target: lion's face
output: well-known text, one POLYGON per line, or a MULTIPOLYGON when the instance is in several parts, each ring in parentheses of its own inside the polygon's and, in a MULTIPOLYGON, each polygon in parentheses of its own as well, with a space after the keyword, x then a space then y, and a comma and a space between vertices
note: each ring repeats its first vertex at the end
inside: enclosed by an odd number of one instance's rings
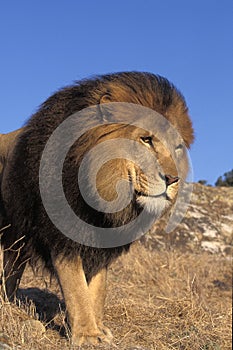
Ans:
POLYGON ((90 158, 90 167, 88 170, 89 181, 88 188, 92 188, 92 193, 106 203, 105 212, 115 212, 119 211, 119 202, 124 202, 125 198, 130 198, 133 204, 143 208, 157 216, 166 210, 175 200, 179 186, 179 179, 175 161, 179 161, 180 167, 182 170, 179 174, 180 177, 185 178, 188 170, 187 159, 184 146, 181 140, 175 139, 171 143, 172 152, 156 136, 140 128, 130 125, 117 125, 105 126, 93 131, 93 136, 89 135, 88 138, 93 140, 93 145, 89 145, 90 149, 97 145, 103 145, 100 152, 90 158), (106 155, 112 155, 112 159, 106 162, 102 162, 106 155), (98 169, 97 176, 93 176, 92 166, 98 169), (114 141, 119 139, 121 147, 116 148, 114 141), (128 144, 127 141, 132 141, 132 144, 128 144))

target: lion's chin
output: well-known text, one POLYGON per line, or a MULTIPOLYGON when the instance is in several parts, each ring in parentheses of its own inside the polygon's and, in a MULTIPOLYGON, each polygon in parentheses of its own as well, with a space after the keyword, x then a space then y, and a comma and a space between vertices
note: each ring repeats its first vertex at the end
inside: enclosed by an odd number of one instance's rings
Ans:
POLYGON ((137 199, 138 204, 142 207, 148 212, 157 218, 158 218, 168 209, 171 204, 166 195, 166 194, 163 195, 155 197, 151 196, 139 196, 137 199))

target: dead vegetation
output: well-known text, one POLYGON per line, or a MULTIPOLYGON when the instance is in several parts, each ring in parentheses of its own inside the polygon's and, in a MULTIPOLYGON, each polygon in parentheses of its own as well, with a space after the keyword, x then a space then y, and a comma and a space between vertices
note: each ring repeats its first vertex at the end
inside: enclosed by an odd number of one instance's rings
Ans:
MULTIPOLYGON (((114 345, 100 345, 99 349, 142 350, 167 350, 171 349, 190 350, 231 350, 231 262, 229 257, 203 252, 184 253, 178 250, 172 251, 154 251, 139 242, 132 247, 131 253, 122 257, 111 266, 109 274, 108 292, 105 321, 114 334, 114 345)), ((23 276, 19 298, 18 305, 4 303, 1 299, 0 308, 0 328, 3 334, 8 337, 7 341, 12 349, 47 349, 51 350, 60 349, 70 349, 69 330, 65 321, 64 305, 61 301, 58 287, 55 281, 50 282, 48 277, 34 276, 29 267, 23 276), (34 319, 39 319, 45 328, 41 327, 39 323, 27 322, 34 319)), ((91 346, 84 346, 83 349, 95 349, 91 346)))
MULTIPOLYGON (((114 345, 108 346, 100 345, 98 349, 143 350, 231 350, 232 298, 232 260, 233 218, 232 214, 233 202, 233 188, 213 188, 195 184, 190 208, 184 219, 177 229, 169 235, 164 232, 160 223, 131 248, 131 252, 117 260, 110 268, 108 282, 108 294, 106 304, 105 322, 111 329, 114 335, 114 345)), ((62 301, 58 285, 47 276, 37 273, 35 277, 29 266, 23 275, 16 305, 7 303, 0 298, 0 349, 50 350, 71 349, 70 334, 65 318, 65 307, 62 301)), ((86 346, 82 349, 92 350, 93 346, 86 346)))

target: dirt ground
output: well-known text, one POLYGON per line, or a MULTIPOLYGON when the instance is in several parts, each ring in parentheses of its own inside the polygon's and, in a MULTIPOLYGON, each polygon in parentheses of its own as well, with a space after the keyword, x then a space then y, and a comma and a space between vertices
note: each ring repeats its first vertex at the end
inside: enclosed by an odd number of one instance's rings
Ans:
MULTIPOLYGON (((114 345, 99 345, 99 349, 140 350, 168 350, 172 349, 189 350, 228 350, 232 349, 231 340, 231 300, 232 272, 231 257, 218 254, 213 254, 201 251, 185 253, 178 249, 172 250, 156 250, 144 246, 141 242, 137 242, 132 248, 129 254, 123 256, 114 263, 109 270, 108 287, 108 294, 106 303, 105 324, 111 329, 114 336, 114 345)), ((60 291, 55 281, 50 281, 49 277, 35 276, 29 267, 24 274, 19 293, 19 306, 0 301, 0 349, 28 349, 39 350, 72 349, 70 342, 70 333, 65 321, 64 305, 61 301, 60 291), (32 323, 36 319, 42 321, 32 323)), ((83 346, 82 349, 94 349, 94 346, 83 346)))

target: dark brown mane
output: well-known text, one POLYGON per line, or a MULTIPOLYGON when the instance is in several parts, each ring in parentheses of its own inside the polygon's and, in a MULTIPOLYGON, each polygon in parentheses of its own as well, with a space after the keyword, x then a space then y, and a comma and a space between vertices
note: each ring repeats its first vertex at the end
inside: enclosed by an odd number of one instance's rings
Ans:
POLYGON ((46 114, 62 114, 67 116, 89 106, 99 104, 103 96, 108 96, 108 102, 125 102, 139 104, 152 109, 165 116, 178 130, 182 134, 187 147, 192 143, 194 138, 192 126, 188 114, 188 109, 181 93, 177 90, 173 84, 163 77, 149 73, 133 72, 125 72, 101 76, 97 76, 90 79, 86 79, 78 81, 74 85, 65 88, 59 91, 49 98, 41 107, 38 113, 46 111, 46 114))

